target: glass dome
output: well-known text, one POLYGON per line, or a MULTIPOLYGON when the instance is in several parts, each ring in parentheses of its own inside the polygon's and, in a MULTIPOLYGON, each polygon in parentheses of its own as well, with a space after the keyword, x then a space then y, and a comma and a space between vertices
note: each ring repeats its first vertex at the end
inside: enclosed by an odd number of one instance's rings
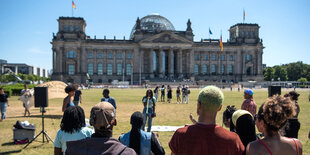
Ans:
MULTIPOLYGON (((169 20, 164 17, 163 17, 158 14, 153 14, 146 16, 140 19, 141 30, 155 31, 158 30, 158 31, 165 30, 170 30, 175 31, 175 29, 171 22, 169 20)), ((130 38, 132 38, 135 31, 136 25, 136 23, 131 31, 130 38)))

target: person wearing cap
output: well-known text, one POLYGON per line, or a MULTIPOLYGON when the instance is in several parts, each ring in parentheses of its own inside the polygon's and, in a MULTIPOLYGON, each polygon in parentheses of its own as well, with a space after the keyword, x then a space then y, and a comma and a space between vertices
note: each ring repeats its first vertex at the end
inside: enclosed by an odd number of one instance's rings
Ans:
POLYGON ((230 131, 236 132, 239 136, 242 142, 245 147, 251 142, 256 140, 255 123, 254 118, 251 113, 246 110, 236 110, 232 115, 230 126, 230 131))
POLYGON ((57 133, 54 144, 54 154, 56 155, 65 154, 66 149, 67 147, 66 142, 68 141, 72 141, 87 138, 85 137, 90 137, 93 133, 93 129, 86 127, 84 110, 79 106, 73 106, 66 108, 60 126, 61 128, 57 133))
POLYGON ((197 108, 198 120, 197 124, 187 126, 177 129, 177 130, 172 137, 169 143, 169 146, 173 154, 204 154, 221 155, 226 154, 235 155, 239 155, 243 154, 245 148, 237 134, 229 131, 221 127, 216 124, 216 118, 217 112, 221 110, 224 97, 223 93, 218 87, 212 86, 207 86, 201 90, 198 96, 197 108))
POLYGON ((156 155, 164 155, 165 153, 164 149, 163 148, 159 142, 158 138, 155 133, 145 132, 141 130, 141 126, 143 125, 143 116, 141 112, 137 111, 138 112, 134 112, 131 116, 130 122, 132 126, 132 127, 131 131, 125 134, 122 134, 119 138, 120 142, 125 145, 135 150, 136 153, 140 155, 151 155, 152 153, 156 155))
POLYGON ((113 131, 113 126, 116 126, 115 110, 114 106, 108 102, 100 102, 94 106, 91 110, 90 115, 90 124, 95 128, 95 133, 90 137, 81 140, 75 141, 67 142, 67 147, 66 154, 70 155, 72 154, 77 155, 92 154, 90 155, 109 154, 136 155, 134 150, 122 144, 116 139, 112 137, 113 131))
POLYGON ((115 110, 117 108, 116 103, 114 98, 109 96, 109 89, 104 89, 103 92, 103 99, 102 97, 101 102, 105 101, 110 103, 114 106, 115 110))
POLYGON ((253 94, 254 94, 253 90, 249 89, 246 89, 244 92, 244 99, 245 99, 241 107, 242 110, 246 110, 250 112, 252 115, 253 117, 256 113, 257 106, 253 98, 253 94))

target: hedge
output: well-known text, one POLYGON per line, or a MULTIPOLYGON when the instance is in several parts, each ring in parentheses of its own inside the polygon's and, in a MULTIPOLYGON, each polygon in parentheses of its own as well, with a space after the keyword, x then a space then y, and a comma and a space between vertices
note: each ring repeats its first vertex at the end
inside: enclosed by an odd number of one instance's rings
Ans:
MULTIPOLYGON (((4 92, 8 94, 10 96, 20 96, 21 90, 25 89, 24 88, 24 84, 14 84, 10 85, 0 85, 0 87, 4 88, 4 92)), ((28 87, 30 89, 34 88, 37 85, 31 84, 29 84, 28 87)))

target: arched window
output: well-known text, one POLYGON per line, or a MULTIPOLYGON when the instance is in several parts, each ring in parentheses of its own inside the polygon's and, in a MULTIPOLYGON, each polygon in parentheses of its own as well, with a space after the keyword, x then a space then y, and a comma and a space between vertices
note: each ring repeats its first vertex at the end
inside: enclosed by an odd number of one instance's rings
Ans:
POLYGON ((216 75, 216 66, 217 65, 213 64, 212 63, 211 70, 212 75, 216 75))
POLYGON ((108 53, 108 54, 107 58, 110 59, 112 59, 112 53, 108 53))
POLYGON ((75 73, 75 65, 71 64, 69 64, 68 67, 68 74, 70 75, 74 75, 75 73))
POLYGON ((251 75, 252 69, 251 67, 247 67, 246 73, 247 75, 251 75))
POLYGON ((88 58, 91 59, 89 58, 93 58, 93 53, 91 52, 88 53, 88 58))
POLYGON ((67 58, 76 58, 76 53, 72 50, 66 53, 67 58))

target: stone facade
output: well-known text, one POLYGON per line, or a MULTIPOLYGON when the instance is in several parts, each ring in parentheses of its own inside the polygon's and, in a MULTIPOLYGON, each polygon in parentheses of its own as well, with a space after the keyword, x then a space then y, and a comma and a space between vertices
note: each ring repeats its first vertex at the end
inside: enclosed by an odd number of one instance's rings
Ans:
POLYGON ((94 83, 105 83, 114 80, 118 80, 133 81, 133 83, 138 83, 144 80, 158 81, 168 79, 180 80, 184 79, 212 81, 235 82, 246 81, 263 81, 262 61, 263 47, 262 41, 259 37, 259 28, 258 24, 237 24, 229 28, 230 38, 227 42, 223 42, 224 49, 222 55, 220 54, 219 39, 204 39, 198 42, 193 39, 194 35, 191 28, 191 23, 188 19, 186 31, 176 31, 171 23, 164 17, 157 15, 150 15, 140 19, 138 18, 129 39, 103 39, 91 38, 85 34, 86 23, 83 18, 67 17, 58 18, 59 30, 56 35, 53 35, 52 45, 53 57, 53 69, 52 80, 58 80, 68 82, 85 83, 88 74, 94 83))

